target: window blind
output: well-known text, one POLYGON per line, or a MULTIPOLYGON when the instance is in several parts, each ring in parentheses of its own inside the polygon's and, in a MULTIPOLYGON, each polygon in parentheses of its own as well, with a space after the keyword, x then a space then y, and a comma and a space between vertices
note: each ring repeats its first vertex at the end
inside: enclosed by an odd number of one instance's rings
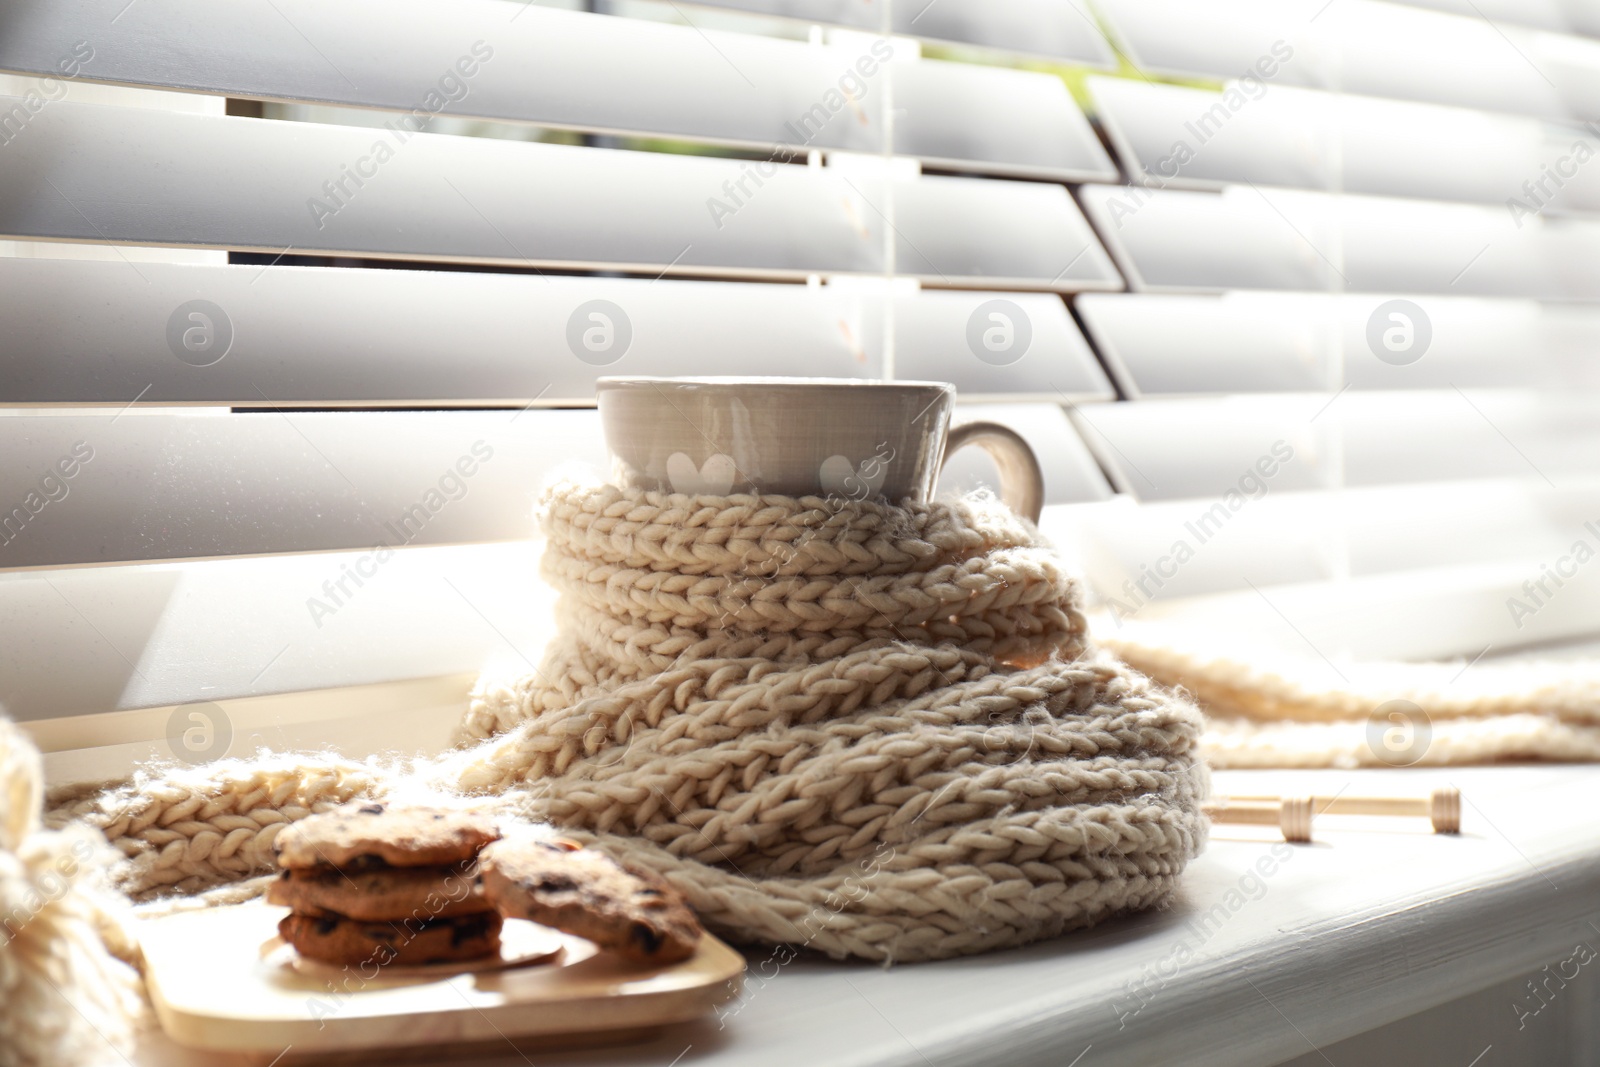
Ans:
MULTIPOLYGON (((82 717, 112 710, 155 723, 166 705, 470 676, 490 657, 537 657, 532 503, 542 480, 605 464, 592 393, 600 374, 794 374, 953 381, 965 416, 1006 421, 1031 441, 1046 465, 1046 531, 1080 564, 1099 603, 1123 617, 1222 619, 1245 640, 1312 643, 1329 654, 1451 656, 1576 638, 1600 630, 1600 584, 1584 572, 1543 587, 1537 611, 1516 618, 1506 606, 1588 539, 1600 548, 1595 358, 1600 332, 1600 193, 1588 168, 1600 74, 1592 4, 1455 4, 1008 0, 554 4, 499 0, 88 0, 0 4, 0 242, 0 445, 0 700, 24 720, 60 722, 56 748, 93 735, 82 717), (972 341, 996 313, 1017 329, 1001 353, 972 341), (595 320, 607 327, 598 348, 573 340, 595 320)), ((943 484, 964 489, 994 478, 986 460, 962 454, 943 484)))
MULTIPOLYGON (((144 0, 123 12, 127 0, 97 0, 73 7, 26 0, 0 11, 0 64, 13 70, 49 75, 92 25, 94 57, 82 69, 97 79, 253 99, 341 104, 390 111, 397 153, 409 126, 432 114, 535 123, 548 127, 666 136, 763 150, 777 145, 874 153, 885 149, 886 126, 873 94, 897 45, 871 36, 854 45, 823 47, 755 36, 531 6, 508 17, 505 0, 464 0, 446 5, 430 0, 342 0, 334 5, 305 0, 247 0, 221 5, 195 0, 144 0), (371 46, 378 27, 383 47, 371 46)), ((1058 77, 1017 70, 929 60, 904 65, 895 81, 895 152, 907 157, 985 172, 1069 179, 1114 179, 1116 170, 1058 77)))

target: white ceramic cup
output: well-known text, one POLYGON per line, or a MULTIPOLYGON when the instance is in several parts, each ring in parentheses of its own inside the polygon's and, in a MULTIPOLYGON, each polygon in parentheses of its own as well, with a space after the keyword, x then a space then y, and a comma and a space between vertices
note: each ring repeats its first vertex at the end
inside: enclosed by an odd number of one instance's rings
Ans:
POLYGON ((676 378, 599 378, 596 392, 617 485, 694 495, 768 494, 927 502, 946 457, 968 444, 983 448, 994 459, 1001 476, 1001 497, 1016 513, 1037 522, 1043 502, 1043 482, 1037 458, 1025 440, 1008 428, 988 421, 949 427, 956 389, 948 383, 756 377, 676 378))

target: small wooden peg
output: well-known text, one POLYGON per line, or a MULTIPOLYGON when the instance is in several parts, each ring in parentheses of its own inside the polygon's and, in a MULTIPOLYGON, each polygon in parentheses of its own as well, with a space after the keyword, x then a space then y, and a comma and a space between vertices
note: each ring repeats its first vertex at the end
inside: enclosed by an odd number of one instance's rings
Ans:
POLYGON ((1360 797, 1339 795, 1302 797, 1242 796, 1214 798, 1202 806, 1214 822, 1239 824, 1278 825, 1288 841, 1310 841, 1311 816, 1325 814, 1428 817, 1436 833, 1460 833, 1461 794, 1455 787, 1440 787, 1427 797, 1360 797))
POLYGON ((1218 798, 1205 802, 1203 809, 1213 822, 1237 824, 1277 826, 1287 842, 1311 842, 1312 802, 1308 797, 1291 798, 1257 797, 1253 798, 1218 798))

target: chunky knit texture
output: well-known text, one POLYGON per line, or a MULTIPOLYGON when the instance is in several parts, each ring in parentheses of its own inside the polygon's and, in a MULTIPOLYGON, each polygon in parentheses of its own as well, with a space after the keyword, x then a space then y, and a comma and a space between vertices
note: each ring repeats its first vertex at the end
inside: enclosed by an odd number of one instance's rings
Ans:
MULTIPOLYGON (((405 766, 324 756, 267 755, 194 767, 148 769, 112 789, 70 789, 51 797, 50 826, 94 827, 122 852, 115 872, 125 892, 167 910, 237 900, 259 892, 277 833, 295 820, 360 797, 468 804, 560 831, 666 875, 712 929, 739 942, 800 944, 839 957, 912 962, 1018 945, 1162 901, 1204 841, 1206 772, 1197 752, 1201 725, 1196 708, 1088 644, 1076 586, 1030 526, 990 499, 905 507, 813 498, 680 496, 563 484, 545 498, 546 576, 559 590, 560 634, 538 669, 525 677, 483 678, 464 718, 457 750, 405 766)), ((0 950, 0 990, 15 964, 0 950)), ((10 1004, 0 996, 0 1024, 10 1026, 10 1004)), ((0 859, 23 855, 8 838, 0 859)), ((32 796, 10 806, 36 810, 32 796)))
POLYGON ((61 831, 46 830, 39 823, 44 781, 39 753, 18 727, 0 717, 0 1067, 42 1067, 83 1062, 106 1052, 105 1042, 125 1044, 141 1012, 137 974, 130 964, 138 952, 125 923, 127 904, 104 884, 111 853, 100 833, 80 823, 61 831))
POLYGON ((1250 661, 1193 635, 1157 626, 1124 624, 1100 628, 1100 640, 1130 664, 1159 682, 1191 692, 1207 713, 1205 751, 1208 763, 1217 768, 1438 765, 1533 759, 1567 761, 1600 760, 1600 666, 1590 661, 1503 664, 1483 663, 1343 663, 1336 666, 1315 657, 1256 656, 1250 661))
POLYGON ((1164 898, 1204 837, 1196 711, 1087 644, 1075 585, 1033 530, 991 499, 901 508, 817 498, 701 498, 564 485, 547 498, 545 577, 560 591, 560 636, 537 671, 520 678, 483 682, 463 725, 468 737, 502 736, 476 752, 459 785, 486 794, 537 786, 536 811, 558 827, 599 835, 609 850, 667 873, 711 927, 742 941, 806 943, 834 955, 909 961, 970 953, 1041 938, 1164 898))

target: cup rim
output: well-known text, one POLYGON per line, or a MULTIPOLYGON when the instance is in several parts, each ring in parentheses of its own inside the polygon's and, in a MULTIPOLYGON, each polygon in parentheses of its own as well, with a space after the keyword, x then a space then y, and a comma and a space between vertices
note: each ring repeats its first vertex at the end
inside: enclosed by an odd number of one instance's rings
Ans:
POLYGON ((603 376, 596 380, 597 393, 601 389, 640 385, 717 388, 836 389, 846 389, 871 386, 920 390, 933 389, 955 393, 955 386, 948 382, 912 380, 822 377, 757 376, 603 376))

